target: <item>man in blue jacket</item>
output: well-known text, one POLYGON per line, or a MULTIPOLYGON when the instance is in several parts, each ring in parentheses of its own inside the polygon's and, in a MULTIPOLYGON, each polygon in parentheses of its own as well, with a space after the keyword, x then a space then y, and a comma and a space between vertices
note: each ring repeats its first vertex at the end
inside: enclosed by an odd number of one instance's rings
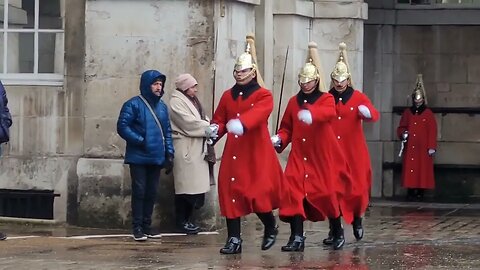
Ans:
MULTIPOLYGON (((3 86, 2 82, 0 80, 0 145, 1 143, 8 142, 9 140, 9 129, 12 124, 12 122, 11 115, 7 106, 8 102, 7 96, 6 95, 6 91, 3 86)), ((4 233, 0 232, 0 240, 5 240, 8 236, 4 233)), ((1 144, 0 147, 0 157, 1 155, 1 144)))
POLYGON ((126 142, 125 164, 129 164, 132 184, 132 194, 131 198, 133 231, 134 241, 144 241, 148 238, 156 238, 151 229, 151 218, 156 197, 161 168, 166 168, 166 174, 171 172, 173 164, 174 150, 172 142, 171 129, 167 106, 161 99, 163 95, 166 76, 156 70, 147 70, 142 74, 140 84, 140 95, 134 97, 123 104, 117 123, 117 132, 126 142))

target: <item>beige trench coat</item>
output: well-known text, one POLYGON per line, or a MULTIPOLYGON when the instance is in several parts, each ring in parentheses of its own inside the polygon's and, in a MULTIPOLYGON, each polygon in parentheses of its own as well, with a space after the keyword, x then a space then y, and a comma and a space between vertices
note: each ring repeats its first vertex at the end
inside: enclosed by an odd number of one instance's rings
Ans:
POLYGON ((202 120, 198 111, 190 100, 182 93, 175 89, 171 96, 169 109, 172 131, 172 135, 175 152, 173 173, 174 179, 175 194, 199 194, 208 192, 210 189, 210 183, 208 162, 204 160, 207 149, 204 138, 205 136, 205 128, 210 124, 207 120, 202 120))

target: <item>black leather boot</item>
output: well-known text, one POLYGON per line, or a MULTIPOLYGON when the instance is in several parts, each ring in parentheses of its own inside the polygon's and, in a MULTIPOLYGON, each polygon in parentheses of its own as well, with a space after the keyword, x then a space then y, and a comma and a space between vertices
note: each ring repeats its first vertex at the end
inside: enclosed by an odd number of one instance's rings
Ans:
POLYGON ((332 245, 334 237, 333 238, 332 223, 332 219, 329 218, 329 228, 328 237, 323 240, 323 244, 326 245, 332 245))
POLYGON ((357 241, 362 239, 364 235, 364 231, 362 225, 362 218, 360 217, 355 217, 353 223, 352 222, 353 233, 357 241))
POLYGON ((304 251, 305 243, 305 239, 306 237, 298 235, 293 235, 291 236, 290 236, 289 240, 286 245, 281 247, 281 251, 286 252, 302 252, 304 251))
POLYGON ((273 230, 271 228, 269 233, 267 230, 265 230, 263 239, 261 247, 262 250, 267 250, 271 248, 275 243, 276 241, 276 237, 278 234, 278 226, 275 226, 273 230))
POLYGON ((262 241, 261 248, 263 250, 267 250, 271 248, 275 243, 277 234, 278 234, 278 227, 276 223, 275 217, 272 212, 267 212, 265 213, 256 213, 256 214, 262 222, 264 226, 265 229, 264 234, 262 241))
POLYGON ((220 249, 220 253, 223 254, 238 254, 242 252, 242 248, 241 243, 242 245, 242 241, 240 238, 236 237, 229 237, 224 247, 220 249))
POLYGON ((334 250, 336 250, 340 249, 344 246, 345 242, 344 233, 343 228, 341 222, 341 217, 339 217, 332 220, 333 238, 333 240, 332 245, 334 250))

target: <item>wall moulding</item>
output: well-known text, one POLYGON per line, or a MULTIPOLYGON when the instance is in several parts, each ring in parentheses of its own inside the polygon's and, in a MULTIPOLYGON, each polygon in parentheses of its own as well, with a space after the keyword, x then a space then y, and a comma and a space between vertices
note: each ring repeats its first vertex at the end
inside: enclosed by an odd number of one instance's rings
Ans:
POLYGON ((355 19, 368 20, 368 5, 362 2, 348 1, 350 2, 336 1, 316 1, 284 0, 277 0, 274 2, 273 13, 275 15, 295 15, 313 18, 323 18, 335 19, 340 18, 355 19))

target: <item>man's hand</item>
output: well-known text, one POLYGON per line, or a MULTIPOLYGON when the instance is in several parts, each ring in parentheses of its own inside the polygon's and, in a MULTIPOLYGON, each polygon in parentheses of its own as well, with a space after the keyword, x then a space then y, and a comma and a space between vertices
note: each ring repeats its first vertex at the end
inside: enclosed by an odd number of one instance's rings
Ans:
POLYGON ((166 154, 164 163, 163 168, 165 169, 165 173, 168 175, 172 172, 173 168, 173 161, 174 157, 168 151, 166 154))
POLYGON ((298 111, 298 119, 308 125, 311 125, 312 123, 312 116, 310 111, 305 109, 298 111))
POLYGON ((282 143, 282 142, 279 136, 277 135, 273 135, 272 137, 271 135, 271 139, 272 145, 276 148, 280 148, 282 143))
POLYGON ((218 133, 219 127, 217 124, 212 124, 205 128, 205 134, 207 138, 217 139, 216 138, 218 137, 218 133))
POLYGON ((436 150, 434 149, 428 149, 428 154, 429 156, 433 156, 435 154, 436 150))
POLYGON ((360 114, 364 117, 369 119, 370 117, 371 119, 371 115, 370 111, 367 106, 363 105, 359 105, 358 108, 360 114))
POLYGON ((229 133, 232 133, 239 136, 243 135, 244 131, 243 125, 239 119, 232 119, 230 120, 229 120, 226 126, 227 129, 229 133))

